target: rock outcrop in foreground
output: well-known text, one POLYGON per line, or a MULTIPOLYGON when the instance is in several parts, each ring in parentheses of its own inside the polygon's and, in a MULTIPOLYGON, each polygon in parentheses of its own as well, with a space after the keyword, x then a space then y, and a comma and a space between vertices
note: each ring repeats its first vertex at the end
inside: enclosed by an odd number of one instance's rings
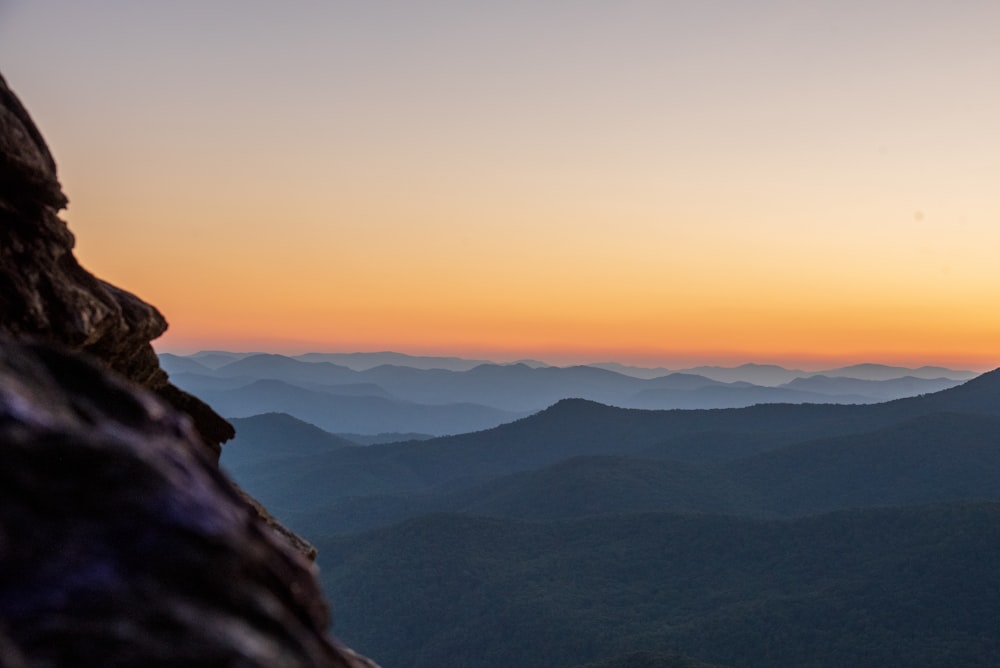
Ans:
POLYGON ((170 385, 149 342, 165 330, 167 322, 150 304, 87 273, 72 256, 73 236, 57 213, 66 204, 49 150, 21 104, 0 76, 0 668, 67 666, 208 666, 361 668, 375 665, 336 644, 327 636, 328 614, 308 554, 309 546, 271 523, 220 472, 217 463, 220 444, 234 434, 232 427, 204 403, 170 385))
POLYGON ((0 665, 178 666, 366 666, 325 638, 326 610, 308 562, 296 552, 286 549, 233 489, 200 442, 187 419, 159 400, 80 358, 42 346, 0 341, 0 657, 0 665))
POLYGON ((29 336, 91 355, 109 368, 160 396, 177 409, 191 416, 205 443, 218 454, 220 444, 234 436, 234 428, 201 401, 170 384, 166 373, 161 368, 150 342, 167 330, 165 318, 153 307, 126 291, 100 280, 81 267, 72 254, 75 238, 57 214, 68 203, 57 180, 55 163, 45 143, 24 108, 0 76, 0 317, 0 332, 17 337, 29 336))

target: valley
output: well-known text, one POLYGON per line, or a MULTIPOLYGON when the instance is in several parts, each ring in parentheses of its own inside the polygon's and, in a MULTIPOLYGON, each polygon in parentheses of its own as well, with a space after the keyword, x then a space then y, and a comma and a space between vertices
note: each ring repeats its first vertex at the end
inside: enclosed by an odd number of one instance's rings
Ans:
MULTIPOLYGON (((239 436, 224 449, 222 464, 236 480, 318 548, 322 582, 335 607, 334 632, 358 648, 376 647, 386 665, 429 666, 701 666, 989 666, 1000 660, 1000 573, 988 556, 1000 548, 1000 371, 942 382, 937 390, 913 375, 875 380, 825 374, 798 377, 777 387, 732 381, 733 390, 795 391, 795 385, 928 390, 888 401, 759 403, 745 407, 648 410, 562 396, 544 408, 490 428, 444 436, 410 433, 367 437, 365 444, 320 429, 299 417, 274 412, 233 418, 239 436)), ((469 370, 301 368, 304 363, 270 360, 284 382, 373 383, 393 395, 405 386, 414 398, 419 377, 428 380, 427 395, 444 401, 461 384, 478 399, 504 397, 510 409, 518 392, 511 376, 522 378, 521 409, 568 386, 592 396, 626 392, 650 382, 694 392, 721 382, 685 373, 643 379, 604 370, 559 368, 517 366, 469 370), (473 390, 472 372, 497 381, 493 389, 473 390), (523 378, 544 378, 540 389, 523 378)), ((232 370, 205 377, 233 379, 232 370)))

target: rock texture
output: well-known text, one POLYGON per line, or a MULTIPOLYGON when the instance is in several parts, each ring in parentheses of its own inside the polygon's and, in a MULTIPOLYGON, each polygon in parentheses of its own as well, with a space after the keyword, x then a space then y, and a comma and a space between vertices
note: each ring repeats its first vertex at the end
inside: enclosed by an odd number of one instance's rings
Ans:
POLYGON ((96 278, 80 266, 72 254, 75 238, 57 214, 68 203, 57 180, 55 163, 45 143, 23 106, 0 76, 0 315, 0 332, 19 337, 29 336, 89 354, 111 369, 154 392, 192 418, 203 440, 218 455, 220 444, 234 436, 233 427, 202 402, 171 385, 149 342, 163 333, 168 325, 159 311, 129 293, 96 278))
POLYGON ((217 467, 220 444, 234 435, 233 428, 207 405, 170 384, 149 342, 167 328, 160 312, 133 295, 96 278, 81 267, 71 253, 75 239, 57 213, 68 203, 58 182, 53 158, 24 108, 0 76, 0 668, 27 668, 69 665, 129 666, 370 667, 374 664, 335 644, 326 634, 328 616, 310 558, 316 550, 283 527, 227 480, 217 467))
POLYGON ((326 636, 327 614, 310 562, 281 544, 242 500, 201 445, 188 420, 155 397, 79 358, 42 346, 0 341, 0 631, 1 665, 348 667, 372 665, 331 643, 326 636))

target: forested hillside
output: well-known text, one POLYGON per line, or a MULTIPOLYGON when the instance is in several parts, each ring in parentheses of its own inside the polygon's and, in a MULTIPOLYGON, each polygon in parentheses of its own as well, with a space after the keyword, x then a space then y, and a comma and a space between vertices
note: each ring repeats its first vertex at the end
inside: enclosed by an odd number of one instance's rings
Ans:
POLYGON ((271 455, 255 446, 240 454, 241 435, 222 462, 287 522, 316 543, 326 589, 337 604, 335 631, 360 649, 376 648, 387 666, 536 666, 548 668, 639 665, 814 666, 994 666, 1000 662, 1000 572, 991 556, 1000 549, 1000 371, 941 392, 874 405, 762 405, 740 409, 647 411, 611 407, 585 400, 564 400, 535 415, 485 431, 428 440, 364 446, 317 442, 315 434, 290 421, 307 439, 297 448, 293 434, 271 455))
POLYGON ((644 514, 539 523, 449 515, 427 516, 372 533, 319 540, 324 585, 342 611, 335 612, 337 632, 359 648, 378 647, 385 665, 421 667, 466 665, 558 668, 640 649, 677 652, 713 662, 751 668, 882 666, 995 666, 1000 655, 1000 572, 992 556, 1000 549, 1000 504, 988 503, 842 512, 790 521, 759 521, 720 516, 644 514))

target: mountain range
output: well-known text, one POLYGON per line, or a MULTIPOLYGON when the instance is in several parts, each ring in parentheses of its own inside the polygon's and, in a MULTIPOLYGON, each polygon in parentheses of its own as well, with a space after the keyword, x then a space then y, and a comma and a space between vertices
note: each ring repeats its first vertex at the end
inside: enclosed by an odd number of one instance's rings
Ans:
POLYGON ((213 351, 186 357, 161 353, 161 363, 178 386, 200 395, 228 417, 242 417, 269 412, 285 412, 334 432, 368 435, 390 432, 436 435, 455 434, 490 428, 537 411, 565 398, 583 398, 613 406, 651 409, 674 408, 732 408, 764 403, 869 403, 952 388, 975 373, 942 369, 906 369, 874 365, 832 370, 823 374, 807 374, 759 364, 734 368, 702 367, 700 373, 674 372, 646 378, 627 373, 629 366, 614 370, 597 366, 554 367, 538 363, 494 364, 456 358, 413 357, 397 353, 307 354, 296 358, 270 354, 247 354, 213 351), (758 378, 757 383, 732 378, 758 378), (847 376, 852 371, 865 378, 847 376), (783 384, 772 383, 787 378, 783 384))
POLYGON ((222 461, 271 508, 284 512, 291 523, 310 532, 323 523, 329 531, 347 522, 346 530, 373 528, 376 524, 358 524, 358 517, 391 522, 427 512, 488 509, 491 514, 549 520, 563 515, 544 496, 561 484, 580 491, 578 498, 563 492, 559 501, 577 509, 604 503, 599 512, 673 510, 780 516, 873 505, 989 498, 1000 490, 1000 374, 993 372, 959 387, 934 394, 871 405, 763 405, 741 409, 648 411, 615 408, 583 400, 564 400, 532 416, 488 430, 442 438, 348 449, 263 461, 241 455, 245 428, 226 450, 222 461), (342 511, 345 502, 366 510, 360 515, 342 511), (503 498, 515 502, 520 510, 503 507, 503 498), (261 488, 259 476, 276 482, 261 488))
POLYGON ((279 414, 237 420, 238 437, 224 449, 222 463, 241 484, 317 545, 324 586, 337 604, 335 632, 361 649, 376 648, 386 665, 549 666, 567 668, 602 666, 992 666, 1000 662, 1000 572, 992 566, 1000 536, 1000 370, 939 392, 874 404, 767 404, 737 409, 647 410, 620 408, 580 399, 566 399, 527 417, 479 432, 415 441, 359 446, 279 414))

